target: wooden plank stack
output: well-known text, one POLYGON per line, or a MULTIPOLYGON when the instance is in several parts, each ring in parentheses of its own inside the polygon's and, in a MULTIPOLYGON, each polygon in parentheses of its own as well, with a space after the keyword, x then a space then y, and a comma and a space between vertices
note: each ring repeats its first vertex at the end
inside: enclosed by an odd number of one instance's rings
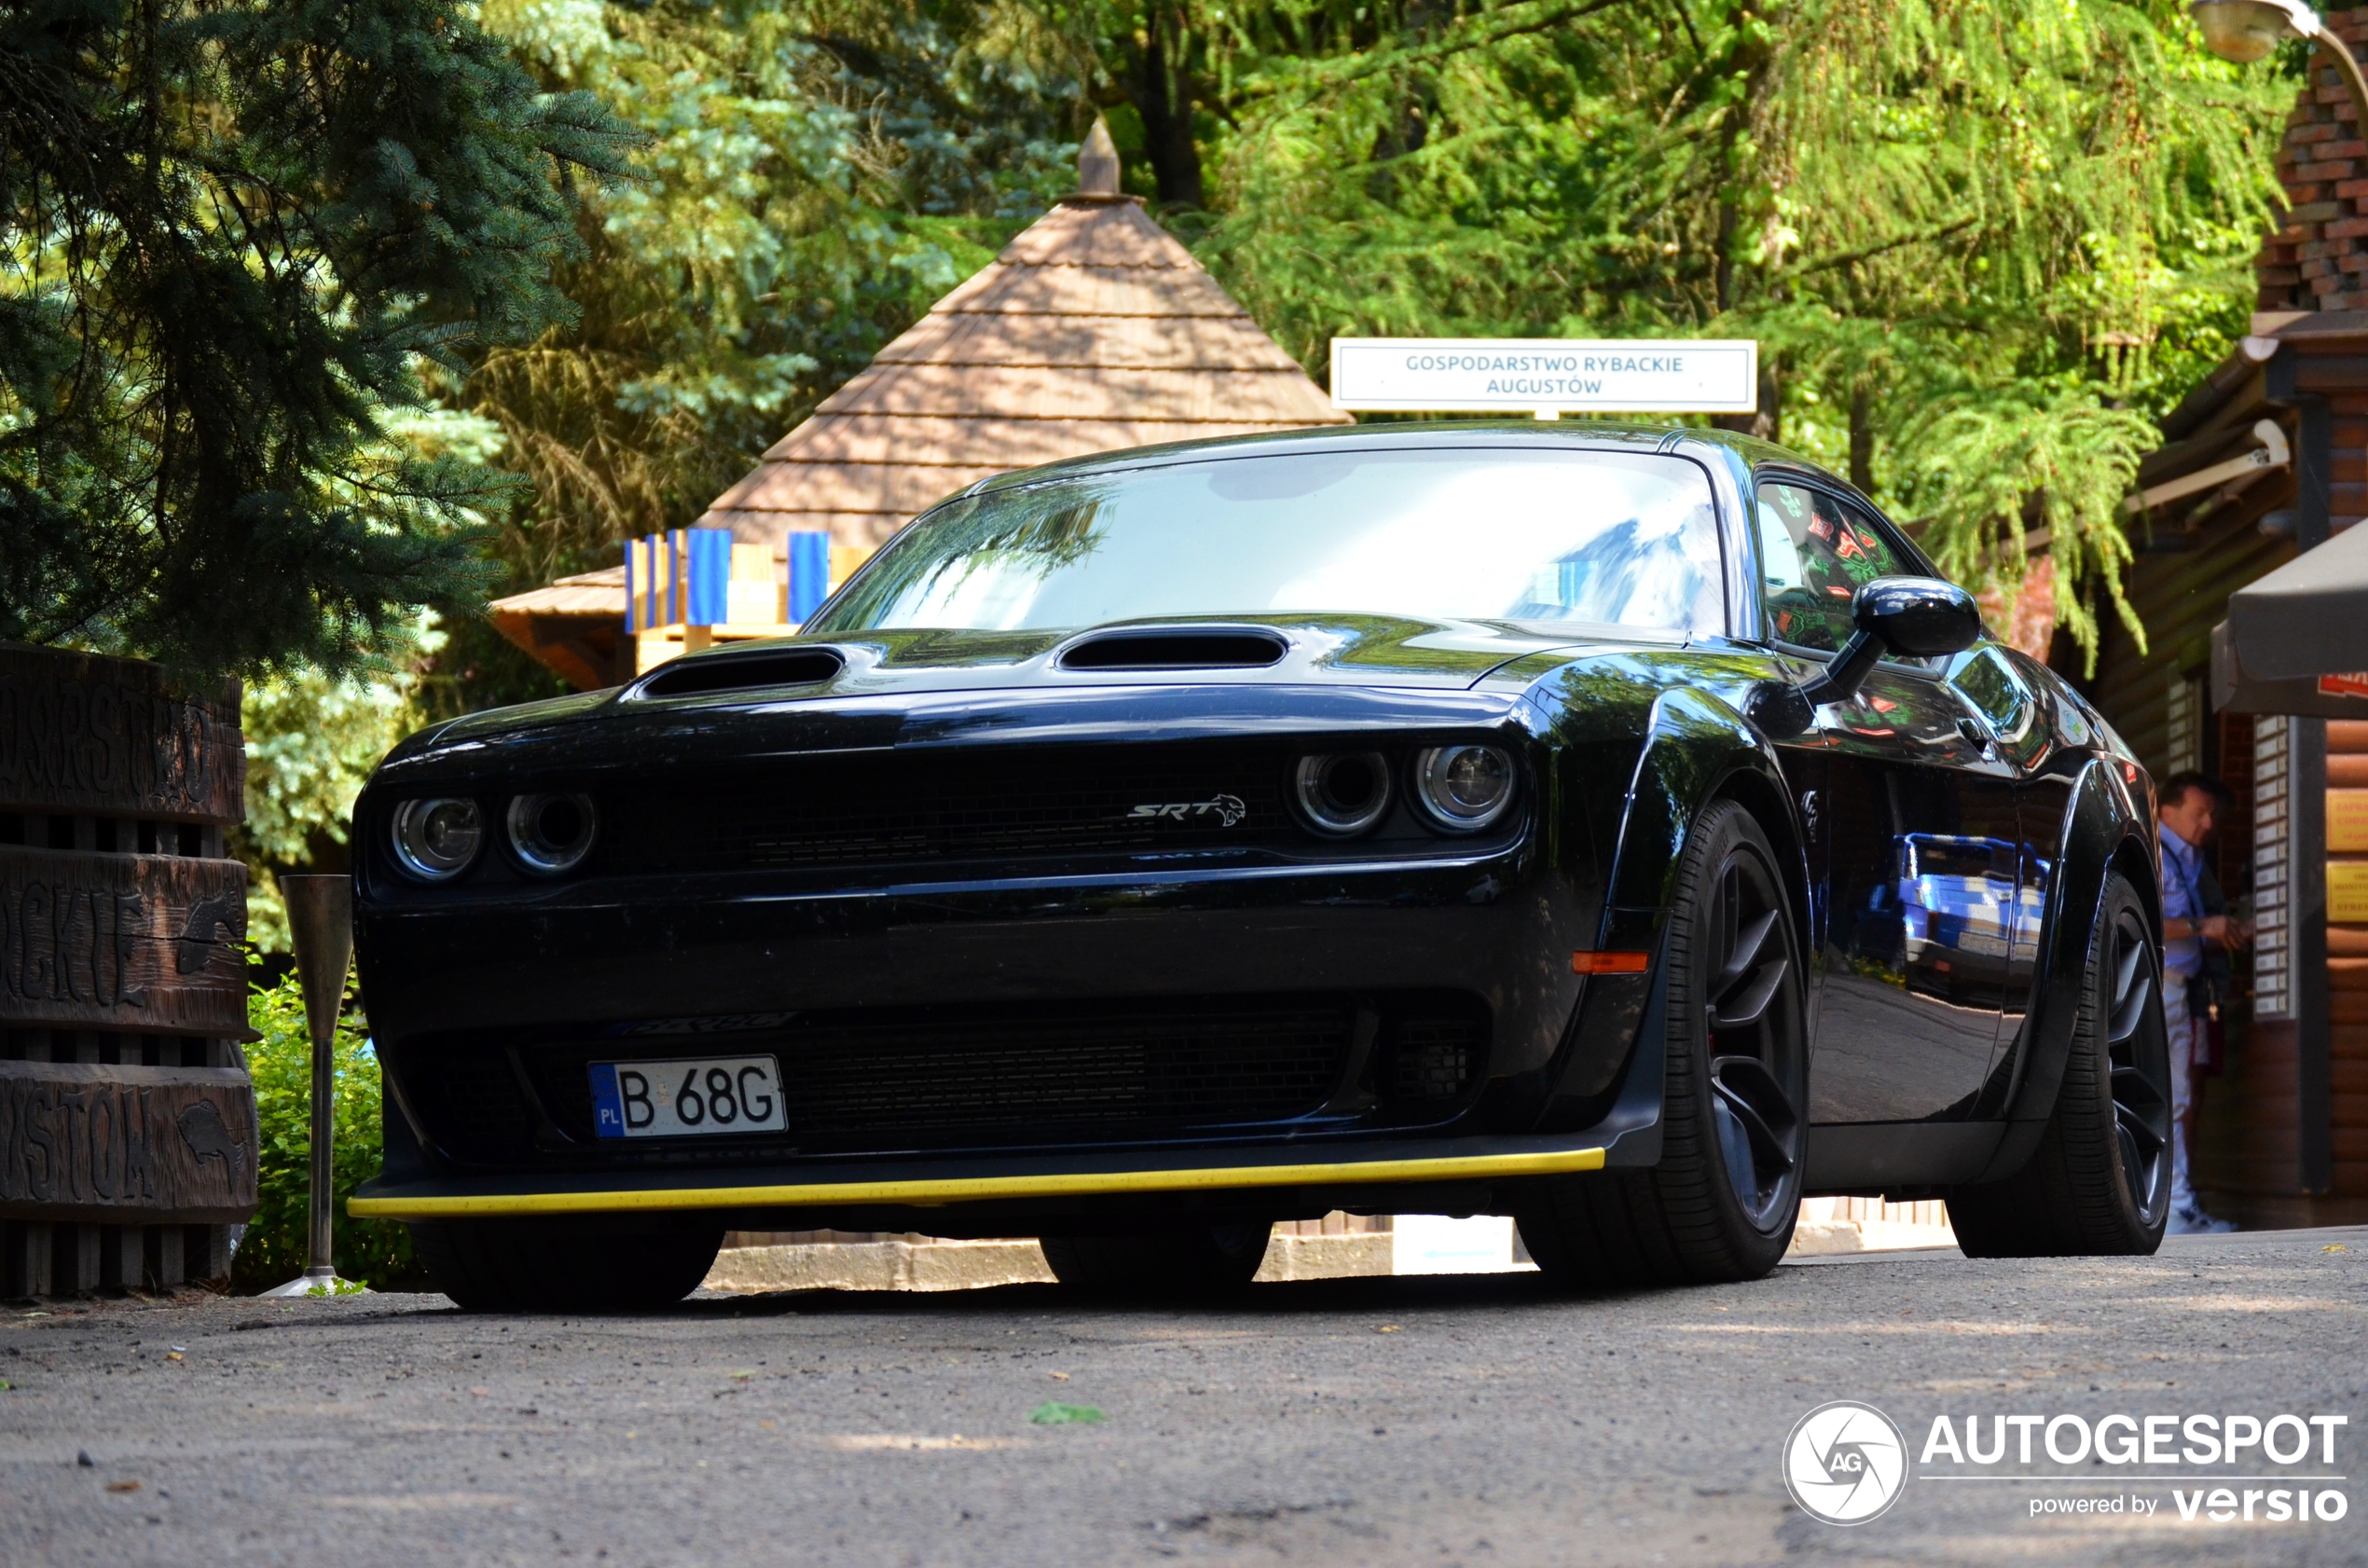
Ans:
POLYGON ((2331 1197, 2353 1199, 2362 1213, 2368 1213, 2368 721, 2327 721, 2327 849, 2329 1013, 2326 1095, 2331 1197))
POLYGON ((104 1287, 161 1288, 228 1273, 228 1229, 256 1208, 258 1135, 254 1093, 245 1066, 245 870, 225 853, 224 830, 242 818, 244 764, 236 682, 193 695, 139 661, 0 646, 0 1296, 62 1295, 104 1287))

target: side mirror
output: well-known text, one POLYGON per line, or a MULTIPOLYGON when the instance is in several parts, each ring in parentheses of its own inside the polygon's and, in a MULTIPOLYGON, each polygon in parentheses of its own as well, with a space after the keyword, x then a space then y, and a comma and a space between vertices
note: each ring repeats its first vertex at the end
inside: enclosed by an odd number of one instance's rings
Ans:
POLYGON ((1855 634, 1818 677, 1801 688, 1769 689, 1754 696, 1753 716, 1765 731, 1781 738, 1806 732, 1817 707, 1852 698, 1874 665, 1886 653, 1910 657, 1948 656, 1974 645, 1984 635, 1979 612, 1972 595, 1960 586, 1936 578, 1892 577, 1872 580, 1859 587, 1852 601, 1855 634))
POLYGON ((1853 599, 1853 623, 1861 638, 1874 637, 1891 653, 1912 657, 1950 655, 1963 651, 1981 640, 1983 630, 1978 609, 1972 595, 1958 585, 1936 578, 1896 577, 1877 579, 1860 586, 1853 599))

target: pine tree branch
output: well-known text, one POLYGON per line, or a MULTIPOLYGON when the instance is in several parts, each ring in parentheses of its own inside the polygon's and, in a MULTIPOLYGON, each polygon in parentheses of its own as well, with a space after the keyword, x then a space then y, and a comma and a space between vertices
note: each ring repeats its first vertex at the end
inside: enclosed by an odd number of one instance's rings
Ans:
POLYGON ((1323 96, 1350 84, 1378 75, 1448 59, 1522 36, 1542 32, 1632 1, 1629 0, 1555 0, 1542 8, 1513 19, 1506 14, 1516 7, 1488 14, 1489 20, 1471 23, 1455 35, 1428 44, 1321 62, 1298 74, 1290 81, 1246 85, 1242 95, 1248 100, 1299 89, 1300 95, 1287 113, 1302 110, 1323 96))
POLYGON ((1917 233, 1898 236, 1832 255, 1810 264, 1779 270, 1785 277, 1803 277, 1841 268, 1846 268, 1904 247, 1934 242, 1972 228, 1981 221, 1977 214, 1963 217, 1936 228, 1917 233))

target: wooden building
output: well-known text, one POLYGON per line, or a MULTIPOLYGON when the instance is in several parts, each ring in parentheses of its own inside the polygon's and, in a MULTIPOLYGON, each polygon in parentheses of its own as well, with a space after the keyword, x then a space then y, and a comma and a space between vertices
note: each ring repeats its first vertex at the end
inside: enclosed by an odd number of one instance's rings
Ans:
POLYGON ((495 601, 489 609, 495 626, 504 637, 580 690, 595 690, 619 683, 635 674, 633 640, 627 635, 626 567, 622 565, 558 579, 547 585, 495 601))
MULTIPOLYGON (((2368 909, 2328 901, 2329 880, 2368 858, 2368 836, 2328 831, 2368 808, 2368 696, 2345 696, 2342 683, 2264 713, 2212 676, 2212 635, 2232 593, 2368 516, 2368 149, 2334 69, 2321 67, 2292 115, 2279 165, 2291 213, 2259 256, 2260 304, 2249 335, 2165 422, 2166 444, 2141 465, 2138 483, 2153 502, 2127 525, 2137 556, 2126 585, 2148 638, 2144 650, 2109 617, 2091 695, 2156 776, 2196 768, 2227 783, 2237 801, 2211 847, 2214 871, 2236 910, 2258 922, 2255 949, 2236 956, 2221 1071, 2201 1079, 2194 1177, 2209 1210, 2249 1226, 2368 1221, 2368 909)), ((2355 48, 2368 34, 2368 11, 2338 21, 2355 48)))
MULTIPOLYGON (((1129 447, 1350 422, 1180 243, 1148 218, 1138 199, 1119 194, 1116 156, 1098 124, 1080 158, 1080 188, 1008 244, 993 263, 957 286, 776 445, 750 474, 717 498, 695 526, 730 530, 737 543, 766 544, 786 575, 792 533, 825 533, 841 554, 874 548, 929 505, 974 482, 1012 469, 1129 447)), ((626 572, 621 565, 496 602, 492 613, 503 634, 581 688, 608 684, 631 675, 635 657, 626 628, 626 572)))

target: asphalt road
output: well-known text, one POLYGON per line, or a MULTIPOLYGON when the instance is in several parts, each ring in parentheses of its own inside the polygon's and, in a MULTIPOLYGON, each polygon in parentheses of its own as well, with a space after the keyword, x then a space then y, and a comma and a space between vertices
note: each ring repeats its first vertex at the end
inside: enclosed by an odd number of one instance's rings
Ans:
POLYGON ((1950 1253, 1788 1266, 1753 1286, 1558 1300, 1528 1275, 1269 1284, 1223 1311, 1131 1310, 1081 1302, 1048 1286, 930 1296, 823 1294, 696 1300, 666 1315, 613 1319, 468 1318, 437 1297, 377 1296, 329 1302, 127 1302, 0 1314, 0 1563, 404 1565, 498 1563, 1105 1564, 1164 1560, 1416 1564, 1865 1562, 2368 1562, 2368 1231, 2175 1239, 2154 1259, 1971 1262, 1950 1253), (2348 1425, 2310 1427, 2307 1462, 2123 1465, 1921 1462, 1935 1416, 2035 1416, 2345 1415, 2348 1425), (1899 1424, 1914 1473, 1887 1514, 1850 1529, 1822 1523, 1789 1502, 1779 1458, 1801 1416, 1833 1399, 1866 1400, 1899 1424), (2270 1504, 2216 1524, 2196 1477, 2290 1474, 2338 1521, 2269 1522, 2270 1504), (1100 1423, 1030 1424, 1047 1401, 1100 1410, 1100 1423), (2086 1496, 2122 1510, 2032 1516, 2086 1496))

